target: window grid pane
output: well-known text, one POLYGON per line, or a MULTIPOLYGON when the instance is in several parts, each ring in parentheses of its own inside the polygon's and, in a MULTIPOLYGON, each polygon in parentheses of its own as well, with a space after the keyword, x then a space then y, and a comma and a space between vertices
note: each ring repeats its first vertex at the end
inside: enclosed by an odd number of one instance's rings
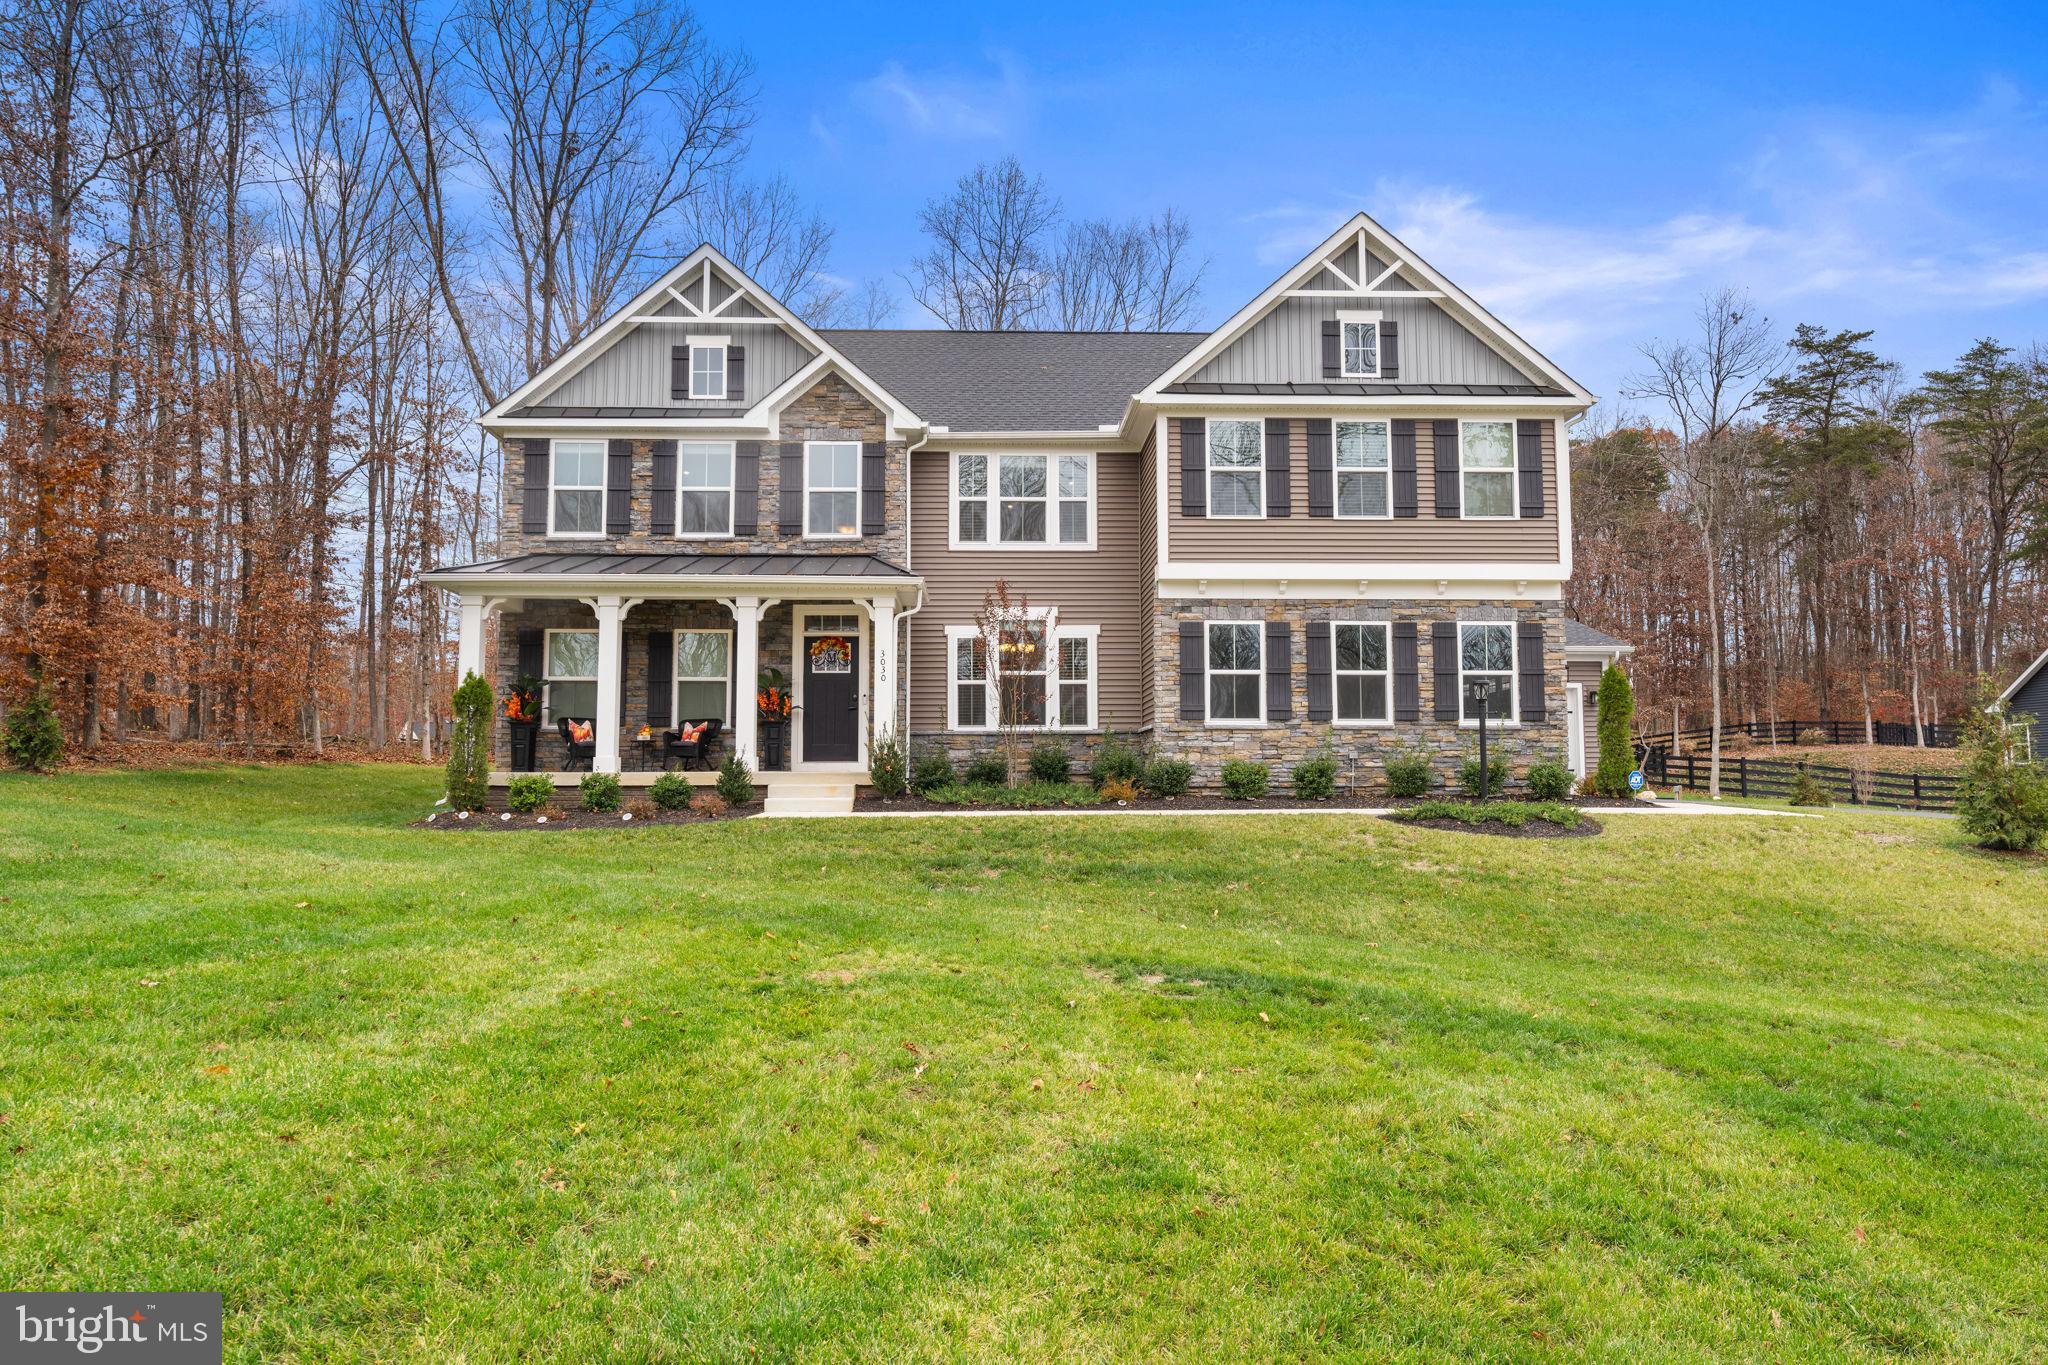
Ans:
POLYGON ((987 538, 987 525, 988 509, 985 500, 962 501, 959 505, 959 537, 964 542, 984 542, 987 538))

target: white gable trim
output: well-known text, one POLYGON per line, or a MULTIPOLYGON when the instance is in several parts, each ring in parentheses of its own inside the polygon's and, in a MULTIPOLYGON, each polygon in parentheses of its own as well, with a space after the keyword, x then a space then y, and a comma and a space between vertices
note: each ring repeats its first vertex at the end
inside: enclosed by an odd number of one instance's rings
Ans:
POLYGON ((2042 654, 2033 661, 1998 698, 1996 704, 2002 707, 2007 702, 2016 696, 2019 691, 2038 673, 2048 664, 2048 650, 2044 650, 2042 654))
POLYGON ((1176 396, 1162 393, 1166 387, 1188 380, 1287 297, 1296 293, 1360 299, 1415 297, 1431 299, 1514 366, 1563 388, 1581 405, 1595 402, 1593 395, 1429 265, 1391 233, 1362 212, 1351 219, 1137 396, 1141 402, 1171 402, 1176 396), (1359 290, 1302 290, 1303 282, 1330 268, 1327 260, 1355 242, 1362 247, 1378 247, 1377 254, 1395 263, 1359 290), (1382 287, 1396 270, 1415 276, 1416 290, 1387 290, 1382 287))

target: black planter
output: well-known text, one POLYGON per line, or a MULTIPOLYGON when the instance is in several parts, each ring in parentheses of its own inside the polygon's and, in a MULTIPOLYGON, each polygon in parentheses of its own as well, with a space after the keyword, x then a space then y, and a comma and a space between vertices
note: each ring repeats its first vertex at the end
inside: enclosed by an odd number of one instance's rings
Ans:
POLYGON ((538 721, 509 721, 511 744, 510 769, 517 772, 535 772, 538 728, 538 721))
POLYGON ((789 721, 782 719, 772 720, 762 719, 759 723, 761 752, 760 763, 762 770, 782 770, 786 765, 789 721))

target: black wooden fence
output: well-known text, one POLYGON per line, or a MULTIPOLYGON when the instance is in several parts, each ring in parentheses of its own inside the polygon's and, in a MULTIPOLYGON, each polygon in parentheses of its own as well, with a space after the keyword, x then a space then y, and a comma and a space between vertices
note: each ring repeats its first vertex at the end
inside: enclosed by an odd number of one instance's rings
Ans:
MULTIPOLYGON (((1820 784, 1834 800, 1872 806, 1919 810, 1952 810, 1959 779, 1945 774, 1878 772, 1832 765, 1750 758, 1723 754, 1721 768, 1722 795, 1740 798, 1790 799, 1795 790, 1802 770, 1820 784)), ((1644 776, 1650 787, 1682 787, 1689 790, 1708 790, 1712 756, 1700 753, 1670 754, 1667 743, 1648 747, 1643 759, 1644 776)))
MULTIPOLYGON (((1912 722, 1874 722, 1867 737, 1862 720, 1780 720, 1749 722, 1724 722, 1722 729, 1723 742, 1734 735, 1744 735, 1753 741, 1795 744, 1814 731, 1824 735, 1827 743, 1860 745, 1870 741, 1882 746, 1913 747, 1916 741, 1912 722)), ((1952 748, 1957 745, 1961 727, 1945 723, 1924 723, 1920 728, 1924 731, 1926 747, 1952 748)), ((1645 745, 1670 745, 1672 730, 1640 729, 1635 742, 1645 745)), ((1702 726, 1678 730, 1680 742, 1711 743, 1712 727, 1702 726)))

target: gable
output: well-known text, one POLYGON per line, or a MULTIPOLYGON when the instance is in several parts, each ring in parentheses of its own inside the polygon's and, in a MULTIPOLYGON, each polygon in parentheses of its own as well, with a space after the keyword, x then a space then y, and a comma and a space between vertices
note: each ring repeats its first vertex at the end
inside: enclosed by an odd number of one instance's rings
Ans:
POLYGON ((1336 321, 1340 312, 1372 311, 1399 325, 1400 381, 1407 384, 1526 385, 1536 382, 1428 299, 1389 296, 1356 303, 1331 297, 1287 297, 1191 377, 1189 383, 1295 383, 1323 381, 1322 336, 1324 323, 1336 321))

